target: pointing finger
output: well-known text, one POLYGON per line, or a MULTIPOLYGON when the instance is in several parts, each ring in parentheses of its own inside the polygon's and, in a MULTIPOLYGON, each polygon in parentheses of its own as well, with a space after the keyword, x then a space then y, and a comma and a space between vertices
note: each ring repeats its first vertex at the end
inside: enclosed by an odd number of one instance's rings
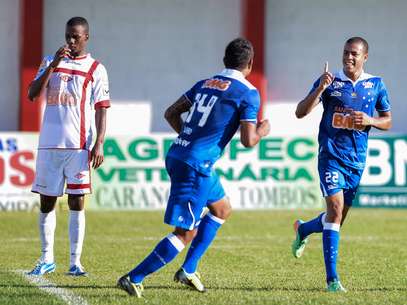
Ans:
POLYGON ((326 61, 324 67, 324 71, 325 73, 328 72, 328 61, 326 61))

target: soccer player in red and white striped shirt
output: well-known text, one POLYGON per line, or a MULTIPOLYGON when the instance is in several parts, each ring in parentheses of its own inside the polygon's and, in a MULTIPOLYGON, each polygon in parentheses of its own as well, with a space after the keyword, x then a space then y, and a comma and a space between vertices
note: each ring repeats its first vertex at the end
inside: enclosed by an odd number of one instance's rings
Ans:
POLYGON ((28 97, 31 101, 44 93, 46 104, 40 135, 36 168, 36 176, 32 187, 32 191, 40 194, 41 208, 39 220, 42 254, 39 262, 29 274, 36 275, 43 275, 54 271, 56 266, 54 260, 53 248, 56 223, 55 206, 58 197, 63 195, 64 191, 68 194, 68 203, 70 211, 69 227, 70 247, 70 266, 68 274, 75 276, 82 276, 87 274, 81 264, 80 260, 85 230, 84 195, 91 192, 90 165, 96 169, 102 164, 104 158, 103 153, 103 146, 106 124, 106 110, 110 105, 108 78, 105 67, 89 55, 86 50, 89 37, 89 26, 87 20, 82 17, 73 17, 67 22, 65 36, 66 44, 58 49, 54 56, 45 56, 38 72, 29 89, 28 97), (94 139, 92 124, 94 118, 96 129, 96 139, 94 139), (95 113, 93 118, 93 109, 95 113))

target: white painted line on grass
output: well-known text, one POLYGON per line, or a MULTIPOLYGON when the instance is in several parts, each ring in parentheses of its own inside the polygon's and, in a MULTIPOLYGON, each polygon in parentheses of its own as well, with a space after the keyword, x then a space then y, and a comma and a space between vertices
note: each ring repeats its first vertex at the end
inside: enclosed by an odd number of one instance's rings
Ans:
POLYGON ((28 270, 16 270, 16 273, 20 274, 27 280, 31 283, 38 287, 39 289, 44 291, 61 299, 69 305, 88 305, 86 300, 67 289, 57 287, 57 285, 48 280, 43 277, 39 276, 32 276, 27 274, 28 270))

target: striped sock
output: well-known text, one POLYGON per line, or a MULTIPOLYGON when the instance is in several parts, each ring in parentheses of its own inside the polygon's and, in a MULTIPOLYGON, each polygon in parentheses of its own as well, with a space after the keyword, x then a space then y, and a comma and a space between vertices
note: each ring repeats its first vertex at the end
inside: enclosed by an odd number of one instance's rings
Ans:
POLYGON ((178 237, 171 233, 159 242, 151 253, 137 266, 129 273, 130 279, 133 283, 141 283, 146 276, 158 270, 173 260, 183 249, 185 247, 181 240, 178 237))
POLYGON ((194 273, 196 270, 199 262, 201 258, 204 254, 214 239, 216 235, 218 230, 225 221, 215 216, 210 213, 207 213, 200 223, 198 228, 198 232, 196 236, 193 240, 189 249, 184 263, 182 267, 186 273, 194 273))

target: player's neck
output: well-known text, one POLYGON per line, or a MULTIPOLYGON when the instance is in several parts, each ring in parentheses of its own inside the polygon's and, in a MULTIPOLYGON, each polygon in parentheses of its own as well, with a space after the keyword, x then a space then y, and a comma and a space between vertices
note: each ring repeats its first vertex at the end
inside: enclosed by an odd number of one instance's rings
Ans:
POLYGON ((363 70, 355 71, 354 73, 350 73, 350 72, 344 70, 344 74, 350 79, 354 82, 357 81, 363 72, 363 70))
POLYGON ((82 57, 86 55, 87 55, 87 51, 86 50, 87 49, 83 50, 77 53, 78 54, 74 54, 70 55, 72 56, 72 58, 82 57))

